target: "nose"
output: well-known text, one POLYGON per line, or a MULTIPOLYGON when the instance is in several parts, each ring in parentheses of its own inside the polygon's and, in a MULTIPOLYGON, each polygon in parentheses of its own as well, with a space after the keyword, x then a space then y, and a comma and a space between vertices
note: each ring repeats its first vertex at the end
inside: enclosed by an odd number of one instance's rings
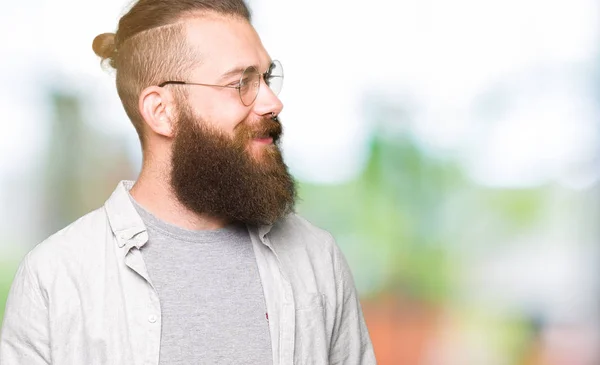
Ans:
POLYGON ((261 85, 260 85, 258 94, 254 104, 254 110, 256 114, 263 116, 267 116, 276 115, 280 114, 283 108, 283 105, 281 101, 278 97, 264 81, 265 80, 261 80, 261 85))

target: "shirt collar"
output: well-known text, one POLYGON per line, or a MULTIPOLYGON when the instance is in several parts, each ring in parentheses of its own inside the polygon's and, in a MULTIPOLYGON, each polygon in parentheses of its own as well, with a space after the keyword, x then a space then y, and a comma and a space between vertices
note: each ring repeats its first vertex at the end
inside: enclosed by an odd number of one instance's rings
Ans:
POLYGON ((134 181, 122 180, 117 186, 115 190, 105 204, 105 209, 111 228, 117 239, 117 243, 119 247, 123 247, 133 239, 136 238, 134 243, 138 248, 144 245, 147 240, 146 228, 141 218, 132 203, 129 197, 129 190, 133 187, 134 181))
MULTIPOLYGON (((104 205, 105 209, 111 228, 117 239, 117 243, 120 248, 128 244, 137 246, 138 248, 144 245, 148 239, 146 228, 142 220, 130 199, 129 194, 129 190, 134 186, 134 181, 124 180, 119 183, 114 191, 104 205)), ((257 232, 262 243, 267 244, 264 238, 270 231, 273 225, 261 225, 257 227, 257 232)))

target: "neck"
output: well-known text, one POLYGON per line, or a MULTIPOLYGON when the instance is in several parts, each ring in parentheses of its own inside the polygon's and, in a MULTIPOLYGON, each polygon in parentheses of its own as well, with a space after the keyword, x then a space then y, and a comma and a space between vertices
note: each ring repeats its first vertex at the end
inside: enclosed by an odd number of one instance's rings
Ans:
POLYGON ((148 164, 144 164, 139 177, 130 192, 135 201, 158 218, 170 224, 190 230, 213 230, 225 227, 229 222, 224 219, 196 213, 188 209, 182 204, 179 201, 170 187, 168 175, 154 168, 148 164))

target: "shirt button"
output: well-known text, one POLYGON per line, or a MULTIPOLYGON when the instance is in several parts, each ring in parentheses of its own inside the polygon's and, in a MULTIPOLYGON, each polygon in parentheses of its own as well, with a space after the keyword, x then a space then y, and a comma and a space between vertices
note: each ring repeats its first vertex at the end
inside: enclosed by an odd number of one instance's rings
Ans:
POLYGON ((157 317, 155 315, 151 315, 148 317, 148 321, 151 323, 155 323, 157 321, 157 317))

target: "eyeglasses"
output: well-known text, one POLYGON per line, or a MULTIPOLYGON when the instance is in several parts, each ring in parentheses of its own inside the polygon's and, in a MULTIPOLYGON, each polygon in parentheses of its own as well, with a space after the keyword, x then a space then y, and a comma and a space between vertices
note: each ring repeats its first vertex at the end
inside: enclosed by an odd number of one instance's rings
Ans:
POLYGON ((261 73, 253 66, 249 66, 243 71, 239 81, 234 85, 219 85, 199 83, 195 83, 183 81, 165 81, 158 85, 160 88, 170 84, 179 85, 190 85, 237 89, 239 94, 240 99, 245 106, 249 106, 256 100, 260 87, 260 80, 262 78, 268 87, 272 90, 275 95, 278 95, 282 88, 284 74, 282 66, 280 62, 276 60, 273 60, 267 72, 261 73))

